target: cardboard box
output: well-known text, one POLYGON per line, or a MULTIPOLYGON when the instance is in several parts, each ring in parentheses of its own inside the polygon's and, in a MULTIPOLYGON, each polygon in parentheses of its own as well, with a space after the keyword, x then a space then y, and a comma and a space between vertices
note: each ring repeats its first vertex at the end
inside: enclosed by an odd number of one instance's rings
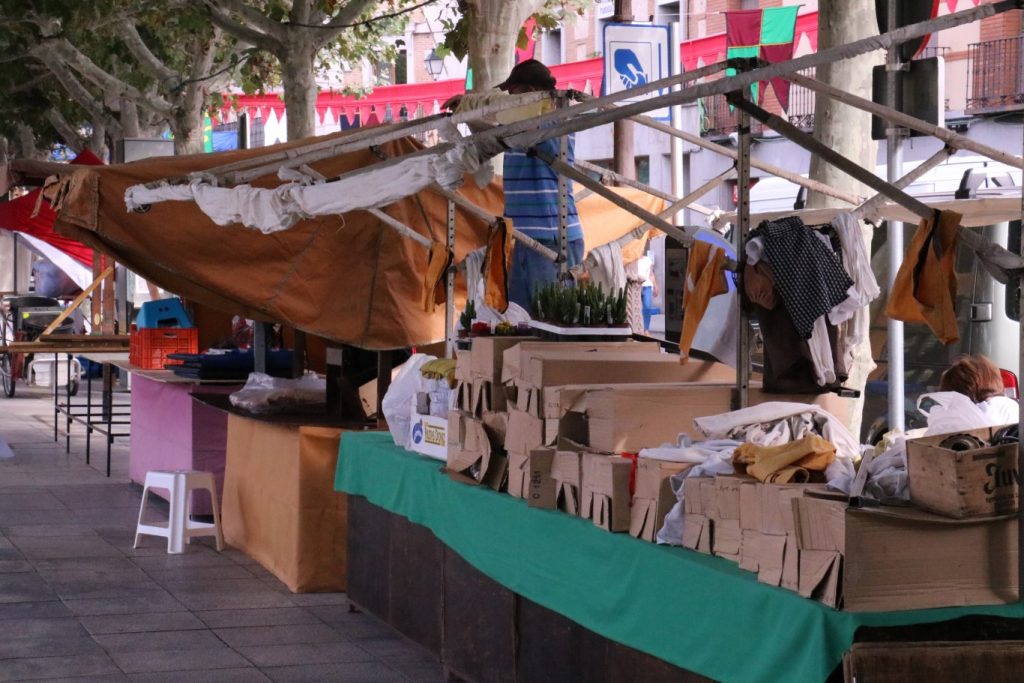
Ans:
POLYGON ((556 500, 556 507, 571 515, 580 516, 581 512, 582 484, 583 480, 582 451, 562 441, 556 450, 551 470, 551 475, 555 482, 556 500))
POLYGON ((455 380, 459 382, 472 382, 473 378, 471 368, 471 352, 468 350, 461 350, 457 349, 455 352, 456 365, 455 374, 455 380))
POLYGON ((421 415, 413 415, 410 425, 410 450, 441 460, 446 460, 448 456, 448 420, 444 418, 421 415))
POLYGON ((801 594, 820 597, 828 604, 842 604, 849 611, 885 611, 971 605, 1001 604, 1020 600, 1017 579, 1017 525, 1014 517, 957 520, 909 508, 848 509, 840 502, 807 496, 793 499, 800 557, 799 586, 801 594))
POLYGON ((735 521, 737 530, 739 529, 740 511, 740 490, 742 485, 755 481, 751 478, 741 475, 720 475, 711 479, 712 484, 702 483, 702 496, 706 514, 716 521, 723 520, 735 521))
MULTIPOLYGON (((954 451, 939 446, 950 434, 921 437, 907 442, 907 467, 911 502, 924 509, 959 519, 1003 514, 1016 512, 1020 475, 1017 470, 1017 444, 1012 444, 961 451, 954 451)), ((964 432, 988 441, 1000 427, 991 427, 964 432)))
POLYGON ((559 434, 585 444, 592 450, 609 453, 636 452, 645 447, 654 447, 666 443, 675 443, 679 434, 683 432, 694 433, 693 418, 728 411, 730 406, 731 385, 714 385, 686 384, 668 387, 651 384, 646 386, 606 387, 582 391, 570 405, 563 404, 564 411, 559 422, 559 434))
POLYGON ((625 458, 600 454, 584 453, 582 459, 582 485, 581 516, 592 520, 595 525, 612 532, 628 531, 630 524, 630 502, 629 485, 632 468, 632 461, 625 458))
POLYGON ((698 514, 685 514, 683 520, 683 527, 682 546, 706 554, 711 554, 712 532, 712 521, 704 515, 698 514))
POLYGON ((504 352, 524 342, 536 342, 540 340, 536 337, 526 336, 483 336, 485 337, 473 337, 470 351, 466 352, 469 358, 469 373, 473 381, 483 381, 500 383, 501 377, 504 352))
POLYGON ((634 492, 630 513, 630 535, 653 542, 658 530, 662 526, 665 517, 677 500, 671 486, 670 478, 674 475, 692 468, 692 463, 682 463, 670 462, 640 457, 637 461, 634 492))
POLYGON ((760 564, 761 550, 760 550, 762 534, 758 531, 749 529, 743 529, 741 525, 741 537, 739 567, 742 569, 753 572, 758 572, 760 564))
POLYGON ((524 359, 532 356, 586 352, 619 353, 630 355, 643 354, 660 355, 662 351, 659 343, 653 342, 640 342, 631 340, 614 342, 570 342, 526 341, 503 351, 500 381, 506 383, 519 378, 524 359))
POLYGON ((450 411, 446 422, 448 438, 446 454, 446 472, 454 479, 468 483, 480 483, 500 491, 505 480, 508 469, 508 459, 500 449, 496 436, 482 421, 460 411, 450 411))
POLYGON ((533 450, 546 445, 550 442, 546 437, 544 425, 544 421, 525 412, 513 409, 508 413, 507 428, 504 444, 506 452, 522 455, 528 454, 533 450))
POLYGON ((697 477, 689 476, 684 481, 684 514, 704 515, 705 507, 702 494, 702 480, 711 479, 707 477, 697 477))
POLYGON ((502 374, 502 383, 515 383, 519 388, 591 383, 598 377, 603 384, 735 381, 735 371, 728 366, 711 362, 692 362, 681 365, 676 355, 629 350, 613 350, 531 349, 531 345, 520 345, 506 351, 502 374))
POLYGON ((713 519, 712 554, 734 562, 739 562, 741 545, 741 532, 738 519, 713 519))
POLYGON ((551 474, 552 466, 555 455, 554 449, 537 449, 530 452, 528 460, 528 471, 529 475, 527 500, 529 507, 533 507, 545 509, 555 509, 557 500, 556 483, 551 474))
POLYGON ((511 496, 524 499, 527 498, 529 490, 529 456, 526 455, 507 453, 508 463, 508 476, 507 491, 511 496))

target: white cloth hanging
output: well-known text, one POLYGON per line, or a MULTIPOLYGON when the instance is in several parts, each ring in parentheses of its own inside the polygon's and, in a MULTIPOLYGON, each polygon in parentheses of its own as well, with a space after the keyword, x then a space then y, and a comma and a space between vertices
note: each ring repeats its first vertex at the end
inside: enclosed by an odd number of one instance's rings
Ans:
MULTIPOLYGON (((870 257, 864 244, 859 223, 853 215, 847 212, 835 215, 831 223, 840 238, 844 268, 854 283, 850 289, 848 298, 833 308, 829 314, 829 320, 836 325, 851 319, 857 321, 861 318, 855 314, 862 308, 870 304, 880 293, 880 289, 871 267, 870 257)), ((851 332, 851 336, 857 337, 858 343, 867 337, 866 321, 860 321, 851 332)))
POLYGON ((627 278, 623 260, 621 245, 614 241, 592 249, 585 260, 585 269, 590 275, 592 282, 600 284, 606 293, 616 292, 626 287, 627 278))

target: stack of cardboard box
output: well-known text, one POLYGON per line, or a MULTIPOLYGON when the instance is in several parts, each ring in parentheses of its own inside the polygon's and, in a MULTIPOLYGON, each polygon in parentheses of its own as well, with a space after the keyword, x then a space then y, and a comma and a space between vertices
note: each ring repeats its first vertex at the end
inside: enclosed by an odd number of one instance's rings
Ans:
POLYGON ((850 508, 848 501, 826 491, 823 484, 763 484, 749 477, 732 476, 692 477, 684 481, 683 547, 737 562, 740 568, 757 573, 760 582, 782 587, 833 607, 856 611, 881 611, 1006 603, 1018 600, 1016 519, 1008 516, 957 520, 910 508, 888 507, 864 509, 850 508))

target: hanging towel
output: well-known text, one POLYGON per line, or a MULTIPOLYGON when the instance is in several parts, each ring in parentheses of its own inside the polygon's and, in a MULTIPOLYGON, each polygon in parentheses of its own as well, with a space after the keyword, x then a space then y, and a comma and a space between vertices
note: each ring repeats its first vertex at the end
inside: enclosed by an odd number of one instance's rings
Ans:
POLYGON ((443 302, 445 297, 444 281, 446 272, 451 262, 452 256, 445 243, 433 242, 430 248, 427 267, 424 277, 424 293, 423 306, 425 312, 432 313, 439 298, 443 302))
POLYGON ((468 299, 473 301, 480 306, 483 302, 482 298, 484 293, 483 280, 483 273, 486 255, 487 247, 481 247, 467 254, 464 260, 467 295, 468 299))
POLYGON ((491 308, 501 313, 505 313, 509 306, 508 287, 509 268, 513 246, 513 231, 511 223, 508 219, 498 218, 490 232, 488 241, 483 273, 485 286, 484 303, 491 308))
POLYGON ((626 287, 627 278, 623 260, 622 248, 617 242, 613 241, 590 251, 585 262, 585 268, 593 283, 601 285, 604 292, 609 293, 614 293, 626 287))
POLYGON ((760 481, 768 483, 802 483, 810 480, 810 471, 824 472, 836 457, 836 449, 834 445, 816 434, 808 434, 801 439, 775 446, 763 446, 751 443, 745 443, 738 447, 733 455, 733 462, 738 471, 744 471, 760 481))
POLYGON ((886 310, 888 317, 912 323, 925 323, 945 345, 960 340, 954 305, 957 291, 955 269, 955 260, 961 214, 950 211, 939 211, 935 220, 922 220, 910 243, 894 282, 886 310))
POLYGON ((703 241, 696 241, 691 245, 687 266, 683 297, 683 320, 680 341, 680 354, 681 362, 688 360, 691 347, 698 326, 712 297, 727 292, 728 287, 722 267, 725 260, 725 252, 720 248, 703 241))

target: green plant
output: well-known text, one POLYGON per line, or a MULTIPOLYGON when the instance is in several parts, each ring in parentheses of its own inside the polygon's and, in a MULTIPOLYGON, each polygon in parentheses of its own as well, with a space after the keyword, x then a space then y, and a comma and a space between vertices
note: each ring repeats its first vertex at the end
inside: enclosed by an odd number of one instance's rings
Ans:
POLYGON ((460 316, 460 327, 468 332, 471 328, 473 321, 476 317, 475 302, 471 299, 467 301, 466 308, 460 316))
POLYGON ((558 283, 549 283, 540 287, 535 291, 532 303, 532 313, 535 319, 550 322, 564 326, 619 325, 625 324, 626 316, 626 299, 624 289, 606 296, 601 285, 587 282, 569 286, 558 283))

